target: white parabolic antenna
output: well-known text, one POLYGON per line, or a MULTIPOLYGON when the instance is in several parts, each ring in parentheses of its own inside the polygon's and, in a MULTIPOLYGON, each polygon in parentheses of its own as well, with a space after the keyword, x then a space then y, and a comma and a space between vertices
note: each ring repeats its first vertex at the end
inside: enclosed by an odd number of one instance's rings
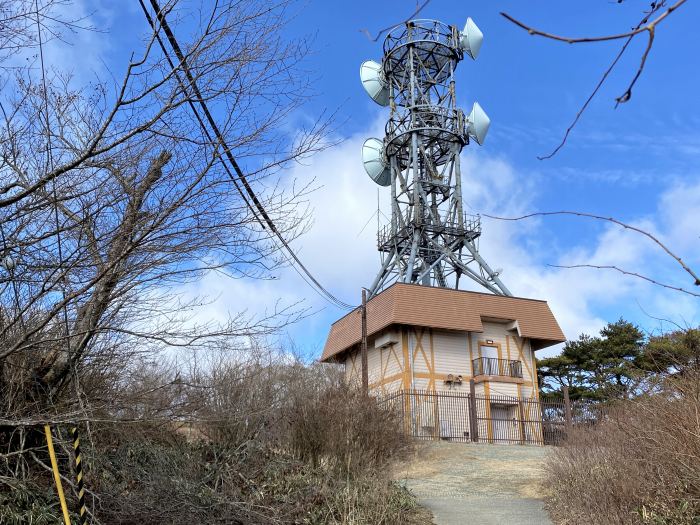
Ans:
POLYGON ((369 138, 364 143, 362 149, 362 157, 364 168, 372 180, 380 186, 389 186, 391 183, 391 173, 383 154, 383 142, 376 138, 369 138))
POLYGON ((470 17, 468 16, 464 29, 461 33, 461 47, 472 59, 476 59, 480 51, 483 40, 483 34, 478 27, 470 17))
POLYGON ((475 101, 471 112, 468 117, 467 133, 480 145, 482 145, 490 126, 490 119, 478 103, 475 101))
POLYGON ((363 87, 373 100, 380 105, 385 106, 389 105, 389 92, 387 84, 383 77, 382 66, 375 61, 369 60, 362 63, 360 69, 360 76, 363 87))

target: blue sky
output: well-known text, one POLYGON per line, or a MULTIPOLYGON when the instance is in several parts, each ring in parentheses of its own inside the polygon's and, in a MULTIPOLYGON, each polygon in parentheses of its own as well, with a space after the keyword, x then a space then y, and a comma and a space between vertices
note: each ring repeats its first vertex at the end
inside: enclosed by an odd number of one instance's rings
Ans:
MULTIPOLYGON (((648 224, 685 257, 697 261, 700 223, 684 222, 665 216, 663 207, 689 206, 682 214, 700 219, 698 199, 680 203, 678 197, 698 192, 699 174, 700 76, 692 58, 700 43, 700 34, 690 25, 700 11, 692 2, 659 26, 658 33, 646 70, 634 90, 632 100, 614 110, 614 98, 622 93, 635 71, 646 42, 644 37, 633 43, 573 133, 566 147, 551 160, 541 161, 535 157, 550 152, 616 53, 621 43, 568 45, 534 37, 500 17, 501 10, 544 30, 572 36, 618 33, 637 23, 644 2, 576 2, 457 2, 433 0, 421 15, 460 25, 470 15, 486 35, 481 54, 476 62, 466 59, 458 68, 458 101, 466 109, 477 99, 493 119, 490 134, 483 148, 473 146, 464 154, 478 164, 495 162, 492 181, 488 173, 478 173, 480 190, 475 191, 465 171, 464 197, 467 202, 476 201, 476 211, 515 214, 520 211, 577 210, 606 215, 639 224, 648 224), (479 194, 493 184, 494 202, 479 194), (516 201, 501 184, 512 183, 516 201)), ((637 283, 631 278, 594 270, 560 270, 555 283, 519 283, 522 278, 552 280, 549 264, 596 261, 601 264, 623 261, 622 267, 690 287, 688 280, 671 259, 661 257, 646 240, 625 235, 606 224, 571 218, 551 218, 508 227, 507 239, 527 251, 534 271, 523 277, 507 267, 502 279, 516 292, 550 300, 549 289, 557 296, 555 310, 563 302, 586 301, 578 316, 563 323, 569 338, 596 328, 598 323, 624 316, 652 330, 660 324, 642 311, 684 324, 698 322, 697 300, 637 283), (562 288, 574 288, 571 298, 562 288)), ((357 78, 358 65, 367 58, 380 59, 382 42, 372 42, 358 30, 366 28, 371 34, 411 13, 414 2, 310 2, 294 26, 294 31, 315 33, 315 50, 311 69, 319 72, 319 106, 339 108, 345 137, 364 133, 386 115, 363 93, 357 78)), ((338 314, 329 308, 314 321, 311 339, 323 340, 325 324, 338 314)), ((507 250, 492 250, 492 266, 518 266, 507 250)), ((489 231, 505 227, 485 220, 484 250, 490 249, 489 231)), ((369 184, 358 185, 357 189, 376 201, 376 190, 369 184)), ((323 184, 335 184, 324 172, 315 174, 323 184)), ((356 177, 364 177, 357 155, 356 177)), ((342 276, 331 275, 331 283, 342 276)))
MULTIPOLYGON (((457 70, 457 98, 465 110, 478 100, 492 119, 492 126, 484 147, 470 146, 464 153, 464 198, 473 212, 513 215, 534 211, 577 210, 614 217, 651 230, 694 267, 700 268, 700 96, 700 73, 697 62, 700 34, 692 24, 700 15, 700 6, 690 1, 661 24, 645 72, 637 84, 631 101, 614 110, 614 98, 622 93, 636 69, 647 39, 641 35, 632 45, 573 132, 565 148, 551 160, 536 160, 557 145, 564 131, 620 47, 621 42, 569 45, 531 36, 499 16, 500 10, 544 30, 574 36, 619 33, 636 24, 647 2, 612 2, 605 0, 505 2, 464 2, 432 0, 420 16, 461 26, 470 15, 484 32, 485 40, 478 61, 464 60, 457 70)), ((382 41, 372 42, 359 30, 367 28, 371 34, 400 20, 416 9, 414 1, 334 2, 312 0, 297 7, 287 30, 289 38, 309 38, 312 50, 303 68, 316 79, 314 97, 298 118, 300 122, 326 110, 337 111, 339 145, 281 174, 283 182, 315 180, 319 188, 309 199, 315 218, 311 230, 294 244, 309 267, 335 293, 347 302, 358 302, 361 287, 370 283, 380 263, 374 245, 377 199, 384 209, 389 198, 369 181, 360 164, 360 145, 367 136, 380 136, 387 113, 365 95, 358 78, 359 64, 366 59, 381 59, 382 41)), ((688 275, 648 240, 607 224, 581 219, 559 217, 510 223, 485 220, 481 249, 493 267, 504 267, 502 278, 515 294, 548 300, 568 337, 597 330, 605 323, 623 316, 651 330, 660 328, 659 316, 684 325, 700 323, 700 300, 609 271, 550 268, 549 264, 616 264, 670 284, 692 288, 688 275)), ((310 359, 319 355, 330 324, 344 313, 322 301, 290 269, 282 269, 274 281, 236 281, 214 274, 184 292, 217 298, 201 316, 225 319, 228 311, 264 312, 279 297, 290 304, 302 300, 312 314, 282 334, 310 359)), ((79 38, 90 38, 92 54, 82 67, 119 68, 135 45, 136 34, 123 28, 147 28, 135 1, 122 11, 108 4, 92 15, 109 29, 105 34, 79 38)))

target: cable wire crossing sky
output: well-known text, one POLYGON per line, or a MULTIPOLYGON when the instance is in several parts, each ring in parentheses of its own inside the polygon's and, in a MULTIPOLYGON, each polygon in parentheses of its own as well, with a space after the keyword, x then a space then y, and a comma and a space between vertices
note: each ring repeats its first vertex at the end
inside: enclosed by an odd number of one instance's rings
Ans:
MULTIPOLYGON (((583 3, 568 4, 504 2, 496 6, 475 3, 467 8, 445 0, 432 0, 417 16, 459 25, 449 45, 433 44, 449 50, 442 64, 462 63, 428 91, 402 92, 418 98, 430 94, 430 112, 402 105, 401 76, 388 76, 399 63, 398 54, 385 62, 384 34, 376 41, 366 36, 386 27, 394 27, 415 10, 403 2, 332 4, 311 0, 281 33, 282 38, 306 38, 313 51, 302 66, 314 79, 309 106, 289 117, 289 135, 324 110, 335 111, 339 125, 330 139, 338 144, 281 173, 280 184, 289 188, 313 181, 317 189, 306 197, 313 212, 313 227, 289 245, 308 271, 331 295, 347 305, 359 304, 361 287, 370 287, 378 277, 422 279, 454 285, 460 267, 460 287, 482 289, 485 283, 502 292, 493 276, 515 296, 546 297, 568 337, 597 332, 606 322, 623 316, 652 332, 667 324, 658 317, 687 326, 699 323, 697 299, 612 270, 562 267, 586 264, 618 268, 693 290, 681 271, 650 241, 612 224, 570 216, 542 217, 510 222, 489 219, 485 215, 513 217, 541 211, 572 210, 613 217, 653 232, 694 268, 700 260, 700 172, 700 100, 695 95, 700 83, 700 73, 678 49, 697 48, 700 36, 691 25, 700 8, 691 2, 658 26, 653 48, 631 99, 614 110, 616 100, 638 67, 644 41, 631 43, 570 134, 566 144, 551 160, 537 159, 551 152, 620 49, 616 42, 573 46, 534 37, 499 15, 501 10, 536 27, 567 35, 613 34, 638 22, 639 9, 631 4, 583 3), (448 233, 439 233, 439 244, 458 257, 419 248, 427 242, 413 239, 412 220, 434 221, 429 211, 435 196, 441 221, 460 235, 452 249, 448 233), (410 121, 430 116, 440 123, 426 127, 425 140, 456 145, 461 151, 428 147, 414 155, 410 121), (478 241, 478 255, 490 267, 488 272, 475 261, 466 264, 476 275, 468 275, 459 263, 474 257, 467 247, 478 241), (374 217, 386 231, 384 250, 378 253, 374 217), (462 210, 457 210, 455 165, 459 164, 462 210), (488 111, 488 136, 468 122, 482 119, 488 111), (407 203, 417 195, 420 205, 407 223, 407 203), (412 193, 414 169, 425 190, 412 193), (479 59, 455 61, 454 53, 479 59), (393 200, 392 178, 395 182, 398 203, 393 200), (393 90, 397 103, 387 107, 393 90), (417 252, 408 266, 414 244, 417 252), (468 16, 475 23, 462 26, 468 16)), ((218 320, 235 311, 263 312, 275 303, 294 304, 301 300, 315 313, 286 331, 308 357, 317 356, 330 324, 344 309, 313 293, 295 266, 279 270, 274 281, 233 280, 213 272, 186 290, 189 295, 215 298, 200 315, 218 320)), ((133 36, 114 28, 149 27, 138 5, 121 10, 104 9, 99 11, 110 38, 88 35, 94 42, 88 48, 115 68, 134 49, 133 36)), ((77 63, 98 64, 99 60, 87 54, 77 63)), ((72 60, 69 47, 61 60, 72 60)), ((391 43, 400 48, 401 33, 391 43)), ((56 59, 49 49, 49 63, 56 59)))

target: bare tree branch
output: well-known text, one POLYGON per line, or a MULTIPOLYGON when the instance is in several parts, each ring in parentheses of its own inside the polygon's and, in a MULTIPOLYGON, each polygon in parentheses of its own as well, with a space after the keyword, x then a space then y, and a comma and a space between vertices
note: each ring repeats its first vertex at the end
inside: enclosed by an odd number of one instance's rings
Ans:
POLYGON ((536 29, 518 20, 504 12, 499 13, 505 18, 514 24, 526 30, 531 35, 538 36, 570 44, 604 42, 625 39, 624 44, 610 65, 603 74, 593 91, 586 100, 567 129, 561 141, 553 151, 546 155, 538 156, 539 160, 549 159, 558 153, 565 144, 571 132, 578 122, 592 100, 596 95, 611 72, 615 67, 633 39, 638 35, 646 32, 648 36, 647 45, 641 57, 638 69, 623 94, 617 97, 615 107, 630 100, 632 95, 632 90, 643 71, 654 42, 656 26, 687 1, 679 0, 650 22, 651 17, 666 7, 666 0, 660 0, 651 4, 651 9, 644 16, 634 29, 628 32, 597 37, 585 37, 577 38, 562 36, 536 29))
MULTIPOLYGON (((398 24, 394 24, 380 30, 376 35, 377 36, 372 37, 368 29, 360 29, 359 31, 365 34, 368 39, 373 42, 378 41, 381 36, 385 33, 390 30, 398 24)), ((417 15, 429 4, 431 0, 425 0, 422 5, 418 6, 417 7, 414 13, 413 13, 408 17, 400 23, 405 23, 412 19, 417 15)))
POLYGON ((655 285, 687 294, 696 297, 700 297, 700 293, 693 292, 682 288, 660 282, 638 273, 625 270, 613 265, 576 264, 574 265, 560 265, 548 264, 548 267, 569 269, 580 268, 607 269, 614 270, 625 275, 636 277, 649 282, 655 285))
POLYGON ((552 212, 536 212, 516 217, 504 217, 485 214, 481 215, 491 219, 507 221, 517 221, 540 216, 570 215, 575 216, 589 218, 613 223, 621 227, 638 233, 646 237, 659 246, 662 250, 676 261, 693 279, 693 284, 700 287, 700 279, 696 273, 677 255, 673 252, 655 236, 648 232, 642 229, 623 222, 612 217, 607 217, 583 212, 567 211, 554 211, 552 212))
MULTIPOLYGON (((246 279, 266 278, 285 262, 277 246, 234 190, 221 164, 223 141, 251 171, 250 184, 258 184, 284 167, 325 147, 328 129, 325 117, 295 137, 288 132, 290 119, 308 100, 308 79, 295 71, 308 52, 305 41, 287 41, 281 36, 289 0, 280 0, 262 6, 253 0, 200 3, 202 23, 189 28, 182 42, 182 60, 170 61, 153 47, 162 29, 154 26, 132 58, 124 57, 124 76, 95 80, 85 87, 52 63, 38 82, 31 63, 0 85, 0 221, 2 225, 2 257, 10 253, 16 264, 0 272, 0 414, 48 412, 67 415, 86 410, 67 387, 107 377, 143 356, 156 356, 167 347, 207 350, 272 333, 303 317, 308 311, 297 304, 275 305, 270 314, 227 313, 222 320, 197 320, 196 312, 207 303, 189 286, 211 270, 246 279), (185 66, 199 87, 198 96, 216 109, 222 140, 208 139, 189 111, 190 94, 180 81, 185 66)), ((284 188, 273 180, 255 192, 282 236, 292 241, 308 228, 307 187, 284 188)), ((14 40, 31 46, 37 27, 22 23, 15 26, 28 32, 14 40)), ((32 5, 26 2, 10 4, 0 17, 32 5)), ((183 22, 172 17, 172 28, 183 22)), ((43 9, 38 17, 52 16, 43 9)))
MULTIPOLYGON (((660 16, 642 27, 640 25, 631 31, 623 33, 611 35, 606 35, 598 37, 582 37, 578 38, 562 36, 542 31, 531 27, 504 12, 499 13, 504 17, 516 25, 528 31, 529 34, 539 36, 571 44, 598 42, 622 39, 639 34, 646 31, 653 31, 654 28, 669 15, 688 0, 679 0, 671 6, 660 16)), ((658 10, 657 4, 652 4, 654 10, 658 10)), ((662 6, 666 3, 662 1, 658 4, 662 6)))
POLYGON ((537 156, 537 160, 544 160, 549 159, 556 155, 565 144, 572 130, 577 124, 585 111, 604 83, 607 78, 623 55, 633 38, 631 35, 626 41, 610 65, 599 80, 596 86, 579 110, 571 123, 567 128, 561 141, 549 154, 541 156, 537 156))
POLYGON ((644 314, 652 319, 670 324, 682 331, 686 331, 689 327, 688 325, 682 326, 678 323, 670 319, 655 316, 647 312, 637 300, 636 302, 638 307, 644 314))

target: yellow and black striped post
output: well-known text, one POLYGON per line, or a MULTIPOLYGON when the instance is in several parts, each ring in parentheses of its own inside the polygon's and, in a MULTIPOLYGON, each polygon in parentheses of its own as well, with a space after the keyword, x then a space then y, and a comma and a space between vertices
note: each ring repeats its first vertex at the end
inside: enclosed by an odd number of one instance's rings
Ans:
POLYGON ((64 525, 71 525, 70 517, 61 481, 60 473, 58 467, 58 463, 53 444, 52 431, 49 424, 44 425, 45 435, 53 473, 56 489, 59 499, 64 519, 64 525))
POLYGON ((73 440, 73 445, 75 456, 75 466, 77 481, 80 521, 81 525, 87 525, 87 514, 85 504, 85 498, 83 476, 82 462, 80 448, 80 442, 78 432, 78 428, 75 426, 71 428, 71 432, 73 440))

